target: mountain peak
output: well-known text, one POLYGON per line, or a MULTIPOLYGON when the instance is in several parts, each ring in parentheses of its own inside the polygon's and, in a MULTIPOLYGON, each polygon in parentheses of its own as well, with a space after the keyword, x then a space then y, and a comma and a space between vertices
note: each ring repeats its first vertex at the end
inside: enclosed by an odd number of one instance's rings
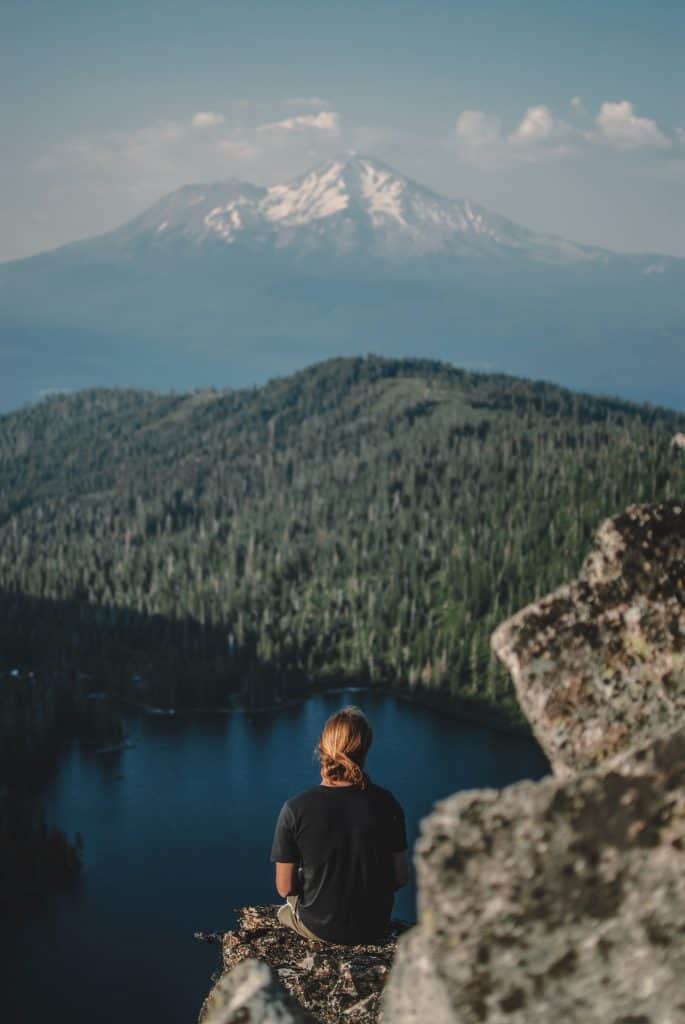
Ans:
POLYGON ((272 223, 282 223, 288 226, 299 225, 344 213, 349 217, 366 217, 375 228, 385 220, 393 220, 400 224, 406 224, 402 207, 402 197, 408 185, 407 179, 376 159, 354 154, 349 154, 321 164, 285 185, 271 186, 265 205, 265 214, 272 223))
POLYGON ((430 254, 481 259, 489 255, 520 254, 538 261, 563 263, 606 258, 605 252, 531 232, 467 200, 446 198, 408 178, 377 158, 351 151, 324 162, 285 183, 263 187, 236 180, 186 186, 168 196, 113 235, 125 244, 145 239, 161 244, 182 239, 197 245, 208 243, 292 251, 294 255, 317 253, 369 256, 400 263, 430 254))

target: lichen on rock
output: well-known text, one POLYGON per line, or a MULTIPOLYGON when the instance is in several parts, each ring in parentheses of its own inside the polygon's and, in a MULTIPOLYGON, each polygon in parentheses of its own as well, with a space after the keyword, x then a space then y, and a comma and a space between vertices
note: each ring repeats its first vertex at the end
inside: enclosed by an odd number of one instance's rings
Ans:
POLYGON ((624 513, 605 521, 597 532, 595 549, 588 555, 575 582, 564 585, 501 624, 491 637, 492 648, 511 671, 520 703, 557 775, 567 777, 576 771, 596 767, 643 740, 679 725, 685 713, 685 502, 670 502, 655 506, 632 505, 624 513))
POLYGON ((384 1003, 387 1020, 407 1024, 428 1019, 473 1024, 486 1020, 491 1024, 546 1024, 555 1020, 593 1024, 632 1020, 666 1022, 685 1021, 685 737, 684 728, 605 770, 577 775, 574 779, 519 783, 500 792, 487 790, 459 794, 439 803, 424 823, 417 849, 420 925, 401 941, 384 1003), (437 994, 446 1011, 437 1015, 430 1009, 437 994))

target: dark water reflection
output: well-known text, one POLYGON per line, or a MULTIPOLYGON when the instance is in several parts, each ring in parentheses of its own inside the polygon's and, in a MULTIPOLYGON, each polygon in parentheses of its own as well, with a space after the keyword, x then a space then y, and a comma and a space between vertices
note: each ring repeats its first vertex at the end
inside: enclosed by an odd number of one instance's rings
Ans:
MULTIPOLYGON (((156 1021, 193 1024, 217 962, 216 950, 192 940, 194 930, 223 931, 234 925, 234 908, 248 903, 277 902, 268 855, 275 818, 284 799, 319 781, 311 753, 325 718, 344 703, 357 702, 370 716, 376 737, 367 768, 375 781, 392 789, 405 809, 412 844, 420 822, 435 800, 460 789, 504 785, 521 778, 537 778, 549 771, 547 763, 533 741, 470 724, 387 697, 350 692, 314 697, 302 705, 267 714, 162 718, 134 714, 125 723, 136 746, 118 754, 96 756, 75 750, 65 758, 48 793, 48 816, 72 834, 79 830, 85 837, 83 880, 71 891, 50 897, 26 921, 0 966, 0 1018, 7 1023, 35 1024, 45 1019, 72 1024, 156 1021)), ((395 915, 415 919, 414 886, 396 895, 395 915)))

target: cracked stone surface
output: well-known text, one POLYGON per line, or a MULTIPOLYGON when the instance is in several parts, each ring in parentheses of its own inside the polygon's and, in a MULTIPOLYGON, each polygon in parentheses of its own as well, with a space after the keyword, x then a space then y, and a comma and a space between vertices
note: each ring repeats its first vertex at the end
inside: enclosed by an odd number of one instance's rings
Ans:
POLYGON ((655 506, 632 505, 623 513, 605 521, 597 531, 595 547, 587 557, 576 581, 562 586, 501 624, 491 636, 492 647, 511 673, 522 708, 558 777, 568 777, 574 772, 595 767, 655 734, 674 728, 684 720, 685 706, 685 504, 674 501, 655 506))

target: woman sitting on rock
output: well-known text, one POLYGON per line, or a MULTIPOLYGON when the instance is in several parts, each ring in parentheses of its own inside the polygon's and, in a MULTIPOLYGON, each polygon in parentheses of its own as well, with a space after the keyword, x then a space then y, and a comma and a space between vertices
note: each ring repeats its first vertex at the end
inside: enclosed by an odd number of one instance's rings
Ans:
POLYGON ((364 771, 365 760, 372 741, 372 729, 361 710, 350 705, 332 716, 326 723, 317 746, 322 782, 285 802, 278 817, 271 854, 275 867, 276 889, 287 902, 278 911, 279 921, 307 939, 349 945, 382 942, 386 934, 392 909, 394 891, 407 883, 409 876, 405 822, 401 806, 389 791, 372 783, 364 771))

